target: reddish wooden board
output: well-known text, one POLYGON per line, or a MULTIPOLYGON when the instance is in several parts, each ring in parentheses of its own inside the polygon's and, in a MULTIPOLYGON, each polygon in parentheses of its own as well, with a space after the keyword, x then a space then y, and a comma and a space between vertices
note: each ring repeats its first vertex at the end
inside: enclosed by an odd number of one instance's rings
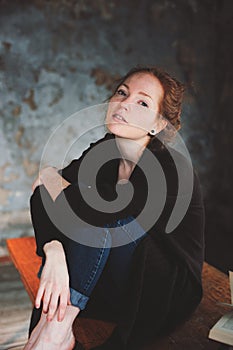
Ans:
MULTIPOLYGON (((196 350, 200 349, 209 350, 214 350, 219 349, 220 344, 208 339, 209 330, 223 314, 230 310, 218 304, 220 302, 230 302, 230 292, 228 278, 226 275, 215 268, 205 263, 203 270, 203 280, 204 296, 202 302, 193 315, 187 322, 166 338, 158 340, 153 344, 144 348, 144 350, 151 350, 155 349, 160 350, 196 350)), ((37 274, 41 260, 36 254, 36 246, 34 237, 25 237, 19 238, 7 239, 7 245, 11 258, 19 273, 32 302, 34 301, 39 284, 39 280, 37 274)), ((80 317, 76 319, 74 329, 76 338, 82 343, 84 347, 88 350, 104 342, 111 334, 116 325, 99 320, 84 319, 80 317)))
MULTIPOLYGON (((41 263, 41 258, 36 255, 36 245, 34 237, 25 237, 21 238, 13 238, 7 240, 7 246, 12 260, 15 266, 19 272, 23 283, 28 293, 33 304, 35 299, 39 284, 39 280, 37 276, 38 271, 41 263)), ((75 324, 74 328, 76 337, 78 340, 87 350, 98 345, 102 344, 111 334, 116 324, 108 323, 100 320, 96 320, 86 319, 80 317, 75 320, 75 324)))

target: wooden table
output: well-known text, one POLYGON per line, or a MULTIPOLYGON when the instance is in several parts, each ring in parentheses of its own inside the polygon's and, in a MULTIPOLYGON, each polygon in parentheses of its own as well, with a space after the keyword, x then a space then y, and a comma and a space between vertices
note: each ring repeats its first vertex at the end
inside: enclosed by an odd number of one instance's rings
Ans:
MULTIPOLYGON (((219 305, 218 302, 230 302, 230 291, 229 287, 228 276, 204 262, 203 273, 203 280, 204 296, 201 303, 191 318, 174 332, 167 337, 158 340, 149 346, 146 347, 142 350, 202 350, 211 350, 230 349, 231 347, 224 346, 217 342, 208 339, 208 334, 210 329, 223 314, 229 311, 226 307, 219 305)), ((35 254, 36 246, 34 237, 25 237, 21 238, 15 238, 7 240, 8 249, 12 260, 19 272, 22 280, 33 304, 39 284, 37 273, 42 260, 35 254)), ((115 326, 114 324, 101 321, 86 319, 80 317, 76 319, 74 328, 78 330, 76 337, 81 344, 88 350, 104 342, 109 337, 115 326)))

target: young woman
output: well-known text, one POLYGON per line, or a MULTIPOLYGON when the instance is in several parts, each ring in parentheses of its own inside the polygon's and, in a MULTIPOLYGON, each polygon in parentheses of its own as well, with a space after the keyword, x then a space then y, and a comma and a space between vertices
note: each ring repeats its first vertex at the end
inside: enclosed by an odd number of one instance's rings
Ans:
POLYGON ((82 156, 60 171, 51 167, 42 170, 33 186, 34 191, 31 200, 31 214, 37 242, 37 252, 43 259, 40 275, 40 286, 37 294, 30 327, 30 338, 24 350, 39 349, 71 349, 77 346, 72 331, 72 325, 75 318, 85 316, 114 321, 117 325, 110 338, 99 349, 142 349, 144 342, 169 332, 191 315, 201 300, 202 294, 201 276, 203 255, 204 210, 198 179, 186 158, 166 145, 169 136, 180 128, 181 105, 184 91, 183 85, 167 73, 154 67, 136 67, 122 78, 110 99, 105 121, 109 132, 84 152, 82 156), (167 233, 167 225, 177 202, 180 198, 184 201, 189 199, 187 207, 178 223, 173 225, 171 232, 167 233), (123 194, 123 202, 133 194, 124 207, 120 204, 115 209, 108 210, 97 200, 93 208, 85 198, 94 198, 98 191, 99 197, 110 205, 123 194), (101 165, 96 177, 96 188, 93 184, 91 167, 103 154, 110 159, 101 165), (80 225, 73 221, 67 210, 66 204, 80 219, 80 225), (180 193, 179 173, 177 167, 182 170, 182 193, 180 193), (83 172, 81 165, 88 159, 83 172), (153 170, 153 158, 157 165, 153 170))

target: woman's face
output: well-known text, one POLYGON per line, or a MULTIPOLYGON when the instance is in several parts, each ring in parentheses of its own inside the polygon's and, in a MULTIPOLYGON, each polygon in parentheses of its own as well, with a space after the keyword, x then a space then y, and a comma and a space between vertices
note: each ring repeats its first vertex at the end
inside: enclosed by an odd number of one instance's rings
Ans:
POLYGON ((119 86, 116 92, 110 100, 106 117, 106 123, 108 130, 117 136, 138 141, 147 144, 150 138, 147 134, 151 129, 155 129, 156 133, 162 130, 166 125, 166 121, 159 116, 159 104, 163 97, 164 93, 163 87, 157 78, 151 74, 147 73, 136 73, 125 80, 123 84, 119 86))

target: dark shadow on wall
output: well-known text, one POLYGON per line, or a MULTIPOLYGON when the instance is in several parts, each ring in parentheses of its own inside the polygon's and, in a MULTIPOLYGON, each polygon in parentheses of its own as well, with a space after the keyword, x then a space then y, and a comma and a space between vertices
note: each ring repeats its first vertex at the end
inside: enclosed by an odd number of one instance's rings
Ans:
POLYGON ((233 25, 233 3, 230 1, 224 1, 218 0, 216 3, 215 28, 215 51, 214 64, 215 68, 214 83, 213 110, 213 114, 210 125, 213 135, 213 149, 214 149, 212 162, 207 166, 210 182, 205 200, 206 210, 206 260, 228 274, 228 270, 233 270, 233 171, 233 163, 232 159, 233 145, 233 117, 232 113, 233 107, 233 47, 232 43, 233 25))

